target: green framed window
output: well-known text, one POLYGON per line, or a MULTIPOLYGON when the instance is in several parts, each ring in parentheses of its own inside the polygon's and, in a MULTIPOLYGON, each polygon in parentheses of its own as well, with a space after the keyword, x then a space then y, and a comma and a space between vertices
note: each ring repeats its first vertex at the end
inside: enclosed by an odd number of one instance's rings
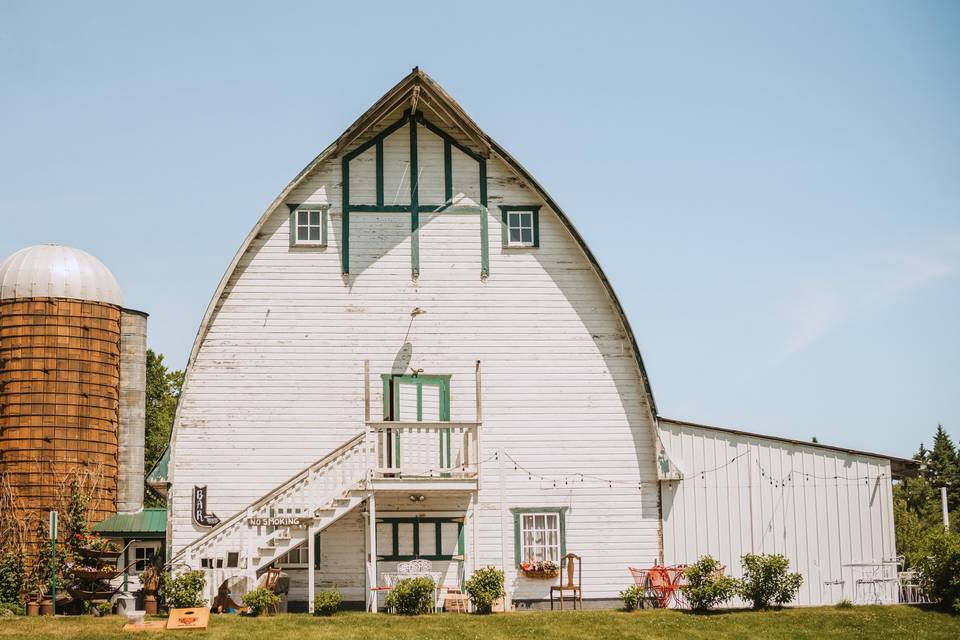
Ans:
POLYGON ((539 205, 500 205, 502 225, 502 243, 504 248, 524 248, 539 247, 539 205))
POLYGON ((519 566, 522 562, 548 560, 558 563, 566 553, 566 515, 567 507, 531 507, 511 509, 514 519, 515 564, 519 566))
POLYGON ((378 560, 389 561, 405 561, 415 559, 422 559, 442 561, 461 560, 464 552, 463 524, 462 519, 450 518, 377 518, 377 550, 378 560))
POLYGON ((290 211, 290 218, 289 222, 291 247, 326 247, 328 240, 328 204, 287 204, 290 211))

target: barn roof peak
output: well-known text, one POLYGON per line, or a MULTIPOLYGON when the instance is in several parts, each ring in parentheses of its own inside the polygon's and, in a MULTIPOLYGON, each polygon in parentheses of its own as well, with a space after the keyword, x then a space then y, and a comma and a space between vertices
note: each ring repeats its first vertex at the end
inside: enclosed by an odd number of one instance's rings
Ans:
POLYGON ((377 101, 346 130, 335 143, 333 155, 338 156, 348 147, 372 127, 404 106, 412 112, 419 111, 466 136, 477 153, 488 159, 492 152, 492 141, 453 98, 431 77, 417 65, 409 73, 377 101))

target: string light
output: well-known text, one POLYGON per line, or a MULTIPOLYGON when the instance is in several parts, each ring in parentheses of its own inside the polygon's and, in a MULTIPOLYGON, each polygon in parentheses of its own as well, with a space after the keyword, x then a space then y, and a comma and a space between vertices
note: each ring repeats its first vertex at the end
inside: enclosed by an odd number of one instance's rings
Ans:
POLYGON ((559 488, 557 483, 562 482, 564 486, 571 487, 571 482, 575 482, 579 477, 580 483, 584 483, 588 479, 601 483, 606 483, 608 488, 621 487, 634 488, 638 490, 642 490, 642 483, 638 483, 634 481, 625 481, 601 477, 589 474, 579 473, 563 475, 546 475, 535 473, 521 464, 521 463, 511 456, 509 452, 504 451, 505 458, 512 462, 515 470, 521 471, 528 474, 528 480, 537 480, 543 483, 549 483, 551 488, 559 488))
MULTIPOLYGON (((613 489, 620 487, 643 491, 643 483, 606 478, 590 474, 579 473, 563 475, 545 475, 536 473, 525 467, 505 450, 503 456, 512 463, 514 471, 526 473, 528 482, 536 480, 542 483, 549 483, 550 488, 557 489, 559 481, 567 488, 578 479, 582 485, 589 479, 613 489)), ((756 460, 757 467, 761 476, 771 487, 782 488, 792 485, 802 477, 805 483, 818 480, 831 481, 838 484, 858 484, 862 481, 868 487, 872 481, 878 482, 886 478, 888 474, 853 476, 823 475, 791 469, 779 478, 756 460)), ((708 474, 717 472, 735 463, 750 452, 745 451, 714 467, 685 474, 684 478, 667 480, 671 483, 687 482, 699 480, 706 486, 708 474)), ((468 468, 479 467, 488 462, 500 460, 500 451, 498 450, 490 456, 478 462, 459 465, 460 471, 466 472, 468 468)), ((450 468, 432 468, 419 471, 419 474, 432 476, 439 473, 450 473, 450 468)), ((712 485, 713 488, 736 488, 750 485, 749 481, 744 485, 712 485)))

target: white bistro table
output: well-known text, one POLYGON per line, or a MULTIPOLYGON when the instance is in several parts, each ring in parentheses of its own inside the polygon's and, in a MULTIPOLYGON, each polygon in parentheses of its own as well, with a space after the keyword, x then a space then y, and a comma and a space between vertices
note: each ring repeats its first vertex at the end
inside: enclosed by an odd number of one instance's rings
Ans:
POLYGON ((899 565, 897 560, 883 560, 878 562, 868 562, 846 563, 842 565, 855 571, 859 570, 859 575, 854 582, 854 602, 859 603, 869 602, 879 604, 883 602, 881 594, 887 585, 894 585, 897 580, 896 575, 892 577, 888 575, 888 570, 892 567, 895 574, 899 565), (859 598, 860 592, 860 587, 866 588, 868 597, 862 600, 859 598))
MULTIPOLYGON (((433 571, 432 564, 429 560, 418 559, 398 564, 397 571, 389 572, 381 572, 383 586, 376 591, 392 589, 400 580, 422 577, 430 579, 434 586, 433 609, 437 612, 439 593, 442 587, 443 573, 438 571, 433 571)), ((376 607, 379 608, 379 602, 376 607)))

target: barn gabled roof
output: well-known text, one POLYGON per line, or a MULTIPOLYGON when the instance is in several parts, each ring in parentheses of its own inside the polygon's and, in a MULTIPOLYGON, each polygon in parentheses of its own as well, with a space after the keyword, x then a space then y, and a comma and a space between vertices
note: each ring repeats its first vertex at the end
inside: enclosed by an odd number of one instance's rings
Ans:
POLYGON ((459 131, 472 143, 477 153, 485 157, 497 156, 519 174, 541 197, 556 214, 575 240, 604 285, 629 337, 648 400, 651 421, 655 424, 656 406, 648 375, 634 333, 624 310, 601 266, 578 231, 556 202, 526 169, 501 146, 480 129, 453 98, 435 80, 416 66, 412 71, 347 128, 345 132, 307 165, 282 191, 270 205, 247 236, 222 278, 202 320, 188 359, 185 384, 189 378, 191 366, 195 360, 219 301, 237 265, 274 210, 284 203, 289 194, 298 186, 323 162, 339 156, 372 127, 405 105, 414 110, 420 108, 433 114, 443 122, 459 131))
MULTIPOLYGON (((527 182, 555 213, 574 239, 602 282, 629 338, 644 389, 654 438, 656 437, 656 405, 647 373, 636 339, 625 312, 601 266, 574 225, 554 200, 523 166, 483 131, 439 84, 416 66, 407 76, 391 89, 352 124, 330 145, 309 163, 281 192, 267 208, 243 242, 223 276, 206 310, 191 350, 185 373, 184 388, 189 384, 193 365, 224 291, 238 264, 273 212, 285 203, 288 196, 322 163, 340 156, 374 126, 401 108, 428 112, 463 135, 477 154, 485 158, 495 156, 501 159, 527 182)), ((175 442, 180 410, 178 403, 171 442, 175 442)), ((176 449, 172 448, 172 458, 176 458, 176 449)), ((663 454, 662 446, 657 443, 657 449, 663 454)), ((175 473, 175 462, 170 474, 175 473)))

